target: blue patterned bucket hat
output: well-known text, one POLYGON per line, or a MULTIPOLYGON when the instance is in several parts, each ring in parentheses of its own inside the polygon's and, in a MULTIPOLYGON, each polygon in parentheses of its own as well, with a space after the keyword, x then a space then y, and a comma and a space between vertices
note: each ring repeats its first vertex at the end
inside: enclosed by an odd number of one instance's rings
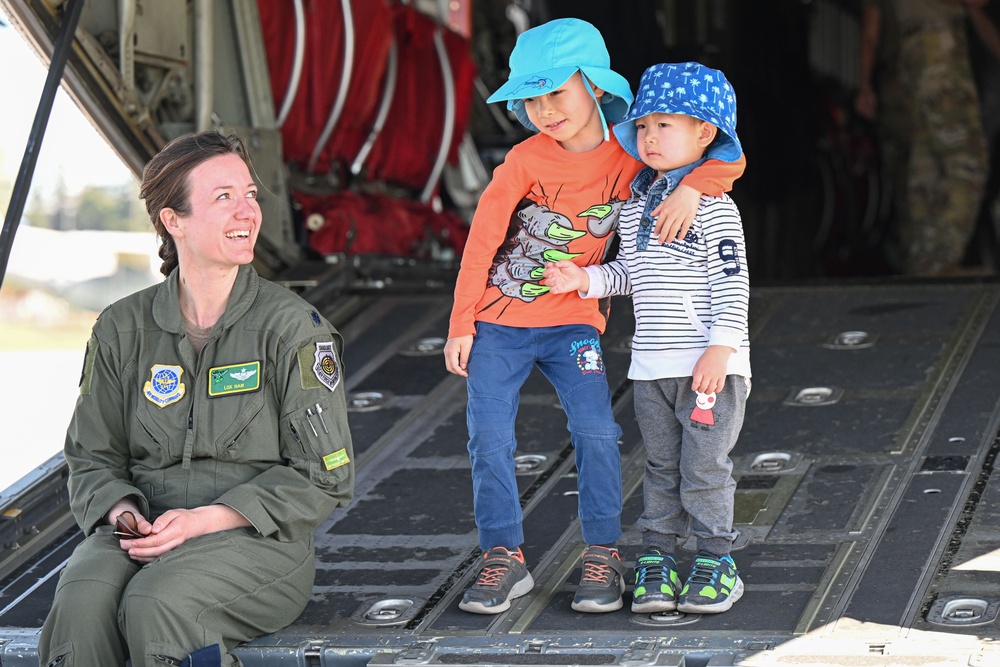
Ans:
POLYGON ((709 68, 695 62, 657 64, 648 68, 642 75, 635 103, 619 124, 613 126, 614 134, 624 149, 638 161, 637 130, 634 121, 652 113, 683 114, 711 123, 719 128, 719 134, 708 150, 708 157, 729 162, 737 161, 743 152, 736 131, 736 101, 734 89, 721 71, 709 68))
MULTIPOLYGON (((580 71, 596 86, 605 91, 598 104, 606 140, 608 123, 617 123, 625 115, 633 99, 630 87, 626 79, 610 69, 610 58, 602 35, 593 25, 580 19, 567 18, 553 20, 524 32, 519 36, 509 58, 510 74, 507 82, 488 98, 489 103, 507 101, 508 110, 513 111, 520 122, 530 130, 537 132, 538 128, 529 120, 522 99, 548 93, 564 84, 575 72, 580 71)), ((588 87, 591 96, 597 99, 588 87)))

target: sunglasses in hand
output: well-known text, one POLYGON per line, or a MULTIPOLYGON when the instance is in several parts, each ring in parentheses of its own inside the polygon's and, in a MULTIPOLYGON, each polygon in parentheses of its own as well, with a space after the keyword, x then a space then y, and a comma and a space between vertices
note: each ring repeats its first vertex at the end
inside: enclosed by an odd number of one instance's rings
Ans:
POLYGON ((138 523, 134 514, 130 511, 123 511, 116 519, 115 528, 113 535, 121 539, 135 539, 145 537, 138 529, 138 523))

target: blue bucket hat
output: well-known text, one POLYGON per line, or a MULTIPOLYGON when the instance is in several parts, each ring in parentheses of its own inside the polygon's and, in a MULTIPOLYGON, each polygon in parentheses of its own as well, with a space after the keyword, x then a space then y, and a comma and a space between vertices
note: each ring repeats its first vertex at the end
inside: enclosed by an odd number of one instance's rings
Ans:
MULTIPOLYGON (((508 110, 513 111, 520 122, 530 130, 537 132, 538 128, 529 120, 522 99, 548 93, 563 85, 578 70, 593 84, 605 91, 598 104, 605 138, 608 139, 608 123, 617 123, 625 115, 633 99, 630 87, 626 79, 610 69, 610 58, 603 37, 593 25, 580 19, 568 18, 553 20, 524 32, 519 36, 509 58, 510 74, 507 82, 488 98, 489 103, 507 101, 508 110)), ((597 99, 588 87, 591 96, 597 99)))
POLYGON ((637 129, 634 121, 653 113, 684 114, 715 125, 720 131, 708 151, 708 157, 729 162, 737 161, 743 152, 736 131, 736 101, 734 89, 721 71, 709 68, 695 62, 657 64, 648 68, 642 75, 635 103, 619 124, 614 126, 614 134, 624 149, 636 159, 640 159, 637 144, 637 129))

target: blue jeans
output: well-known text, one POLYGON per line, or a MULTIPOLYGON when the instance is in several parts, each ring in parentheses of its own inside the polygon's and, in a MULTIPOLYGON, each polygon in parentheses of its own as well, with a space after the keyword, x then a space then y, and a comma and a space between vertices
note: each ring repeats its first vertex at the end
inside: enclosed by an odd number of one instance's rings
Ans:
POLYGON ((621 430, 614 418, 597 329, 591 326, 577 325, 531 328, 517 328, 478 322, 469 362, 467 421, 470 438, 468 445, 471 459, 475 513, 481 547, 485 550, 496 546, 515 547, 524 542, 521 510, 514 465, 516 442, 514 430, 521 387, 536 364, 555 388, 567 416, 578 472, 578 509, 584 540, 590 544, 613 544, 621 535, 620 519, 622 499, 619 442, 621 430))

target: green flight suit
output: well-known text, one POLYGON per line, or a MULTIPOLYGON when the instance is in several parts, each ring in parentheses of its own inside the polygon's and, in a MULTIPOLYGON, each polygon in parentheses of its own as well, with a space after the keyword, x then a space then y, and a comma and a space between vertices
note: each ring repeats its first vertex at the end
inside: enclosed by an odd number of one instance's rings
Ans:
POLYGON ((88 345, 79 397, 65 444, 71 508, 85 535, 60 577, 54 603, 38 644, 41 666, 61 658, 60 667, 122 665, 129 654, 133 667, 179 663, 191 651, 217 643, 223 647, 223 665, 240 664, 227 648, 290 624, 307 605, 315 573, 313 531, 336 507, 348 504, 353 490, 354 468, 341 363, 342 338, 332 325, 296 294, 263 279, 248 265, 240 269, 227 307, 198 358, 185 335, 179 307, 177 270, 164 282, 116 302, 100 315, 88 345), (168 510, 222 503, 240 512, 254 527, 220 532, 192 539, 145 566, 130 560, 103 518, 115 503, 130 495, 150 522, 168 510))

